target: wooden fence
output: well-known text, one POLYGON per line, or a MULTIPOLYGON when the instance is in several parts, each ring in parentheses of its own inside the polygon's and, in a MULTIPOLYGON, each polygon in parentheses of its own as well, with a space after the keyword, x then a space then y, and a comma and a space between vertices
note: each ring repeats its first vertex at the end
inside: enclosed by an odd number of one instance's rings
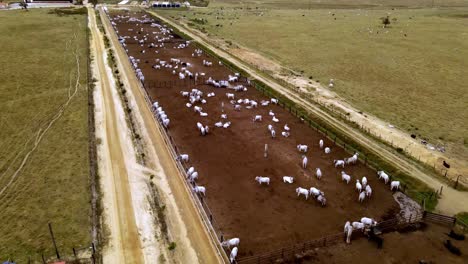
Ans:
POLYGON ((424 221, 426 221, 441 224, 449 226, 453 226, 455 225, 457 221, 455 217, 452 217, 435 213, 424 211, 423 216, 424 221))

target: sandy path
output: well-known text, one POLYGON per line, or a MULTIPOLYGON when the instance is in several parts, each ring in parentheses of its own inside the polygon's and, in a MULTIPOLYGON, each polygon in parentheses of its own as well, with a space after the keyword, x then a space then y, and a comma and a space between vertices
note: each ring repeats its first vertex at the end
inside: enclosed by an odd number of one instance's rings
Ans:
POLYGON ((375 153, 379 155, 388 162, 392 163, 399 169, 420 180, 425 183, 430 187, 438 190, 442 185, 444 190, 441 198, 436 209, 441 212, 447 214, 452 215, 459 212, 467 210, 466 202, 468 201, 468 193, 461 192, 453 189, 446 184, 433 177, 428 175, 413 162, 394 153, 380 143, 373 139, 368 137, 361 132, 330 115, 315 104, 310 102, 294 92, 284 87, 276 82, 259 75, 255 69, 243 62, 232 56, 228 53, 212 45, 207 41, 201 37, 195 34, 191 31, 155 13, 150 11, 152 14, 191 37, 198 42, 214 51, 217 55, 223 57, 235 64, 242 69, 247 72, 254 78, 260 80, 306 109, 311 113, 319 117, 344 135, 352 138, 361 144, 367 146, 375 153))
POLYGON ((119 130, 122 123, 122 113, 117 112, 112 90, 115 91, 114 82, 110 69, 106 64, 107 59, 102 36, 97 27, 93 9, 89 8, 89 25, 92 35, 92 41, 91 50, 94 55, 94 65, 93 70, 99 81, 96 86, 95 96, 96 114, 96 134, 103 142, 98 146, 99 167, 102 189, 104 193, 103 200, 105 215, 105 223, 109 229, 110 233, 109 240, 109 245, 105 248, 103 253, 104 263, 143 263, 143 255, 141 249, 141 245, 136 226, 125 159, 128 154, 123 152, 124 148, 119 135, 119 130))
POLYGON ((175 251, 168 253, 170 261, 176 263, 224 263, 226 260, 219 249, 219 245, 213 241, 212 233, 208 232, 206 224, 201 218, 199 208, 195 205, 191 195, 184 182, 184 178, 179 172, 160 131, 159 124, 155 122, 153 115, 145 99, 144 89, 140 85, 128 60, 127 55, 119 43, 116 35, 103 11, 101 11, 101 18, 107 32, 111 32, 109 39, 116 53, 116 58, 122 81, 129 90, 129 99, 133 112, 139 125, 139 129, 145 142, 146 153, 149 166, 154 176, 154 182, 161 193, 161 198, 166 206, 167 222, 171 238, 178 245, 175 251))

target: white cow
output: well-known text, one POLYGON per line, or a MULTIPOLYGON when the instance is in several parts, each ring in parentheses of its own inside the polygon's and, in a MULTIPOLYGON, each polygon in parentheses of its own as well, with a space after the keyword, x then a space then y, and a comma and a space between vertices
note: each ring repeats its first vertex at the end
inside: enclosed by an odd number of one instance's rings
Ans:
POLYGON ((333 161, 334 163, 335 168, 339 166, 343 166, 341 167, 344 168, 345 164, 344 160, 335 160, 333 161))
POLYGON ((238 252, 238 248, 236 247, 234 247, 231 252, 230 257, 230 262, 233 263, 234 263, 236 257, 238 252))
POLYGON ((307 189, 300 187, 296 188, 297 197, 298 196, 302 195, 301 194, 305 196, 307 201, 308 197, 309 197, 309 191, 307 189))
POLYGON ((240 239, 238 238, 233 238, 222 242, 221 245, 224 247, 231 248, 229 247, 235 246, 235 247, 239 246, 240 242, 240 239))
POLYGON ((355 153, 352 157, 346 159, 346 164, 355 164, 357 162, 359 153, 355 153))
POLYGON ((290 135, 290 133, 288 132, 282 131, 281 133, 283 137, 289 137, 290 135))
POLYGON ((193 189, 193 190, 195 193, 199 193, 203 194, 204 197, 206 194, 206 188, 203 186, 195 186, 193 189))
POLYGON ((279 119, 274 116, 273 115, 272 120, 273 122, 278 123, 279 121, 279 119))
POLYGON ((262 121, 262 116, 260 115, 256 115, 253 120, 254 122, 258 121, 262 121))
POLYGON ((320 203, 322 207, 326 205, 326 200, 325 196, 321 195, 320 195, 318 196, 317 196, 316 200, 320 203))
POLYGON ((320 148, 323 148, 324 144, 324 141, 321 139, 320 138, 319 144, 320 148))
POLYGON ((365 188, 368 182, 366 177, 363 177, 361 181, 363 188, 365 188))
POLYGON ((194 167, 191 167, 187 170, 186 175, 187 173, 187 177, 191 176, 191 174, 195 171, 194 167))
POLYGON ((345 180, 348 185, 351 179, 351 176, 347 174, 343 171, 341 172, 342 176, 342 179, 344 182, 345 180))
POLYGON ((275 138, 276 134, 275 130, 273 128, 271 131, 271 137, 274 138, 275 138))
POLYGON ((182 154, 178 156, 177 159, 177 160, 181 160, 185 162, 188 162, 189 160, 189 155, 187 154, 182 154))
POLYGON ((193 172, 190 176, 190 181, 193 182, 197 179, 198 179, 198 172, 194 171, 196 172, 193 172))
POLYGON ((299 144, 298 146, 297 144, 297 148, 299 152, 304 152, 305 154, 308 150, 308 146, 306 145, 299 144))
POLYGON ((362 193, 361 191, 358 198, 359 202, 363 202, 366 196, 366 192, 363 191, 362 193))
POLYGON ((302 166, 305 170, 307 168, 308 158, 305 156, 303 156, 302 165, 302 166))
POLYGON ((309 194, 315 197, 318 197, 320 195, 324 196, 324 192, 323 192, 318 189, 314 187, 311 187, 309 191, 309 194))
POLYGON ((278 102, 278 99, 274 98, 270 98, 272 99, 270 100, 272 104, 278 104, 279 100, 278 102))
POLYGON ((351 239, 352 235, 353 229, 352 225, 348 221, 345 226, 345 230, 346 242, 348 244, 350 244, 351 239))
POLYGON ((356 188, 358 192, 361 192, 362 190, 362 186, 360 182, 359 183, 359 179, 357 179, 356 182, 356 188))
POLYGON ((316 175, 317 179, 319 179, 320 180, 322 176, 322 172, 321 172, 320 168, 316 168, 316 175))
POLYGON ((353 222, 352 225, 353 229, 360 230, 364 229, 365 225, 363 223, 359 222, 353 222))
POLYGON ((227 98, 229 99, 233 99, 234 101, 235 95, 232 93, 226 93, 227 98))
POLYGON ((362 217, 364 218, 361 218, 361 223, 365 225, 366 226, 376 226, 377 224, 377 223, 374 219, 366 217, 362 217))
POLYGON ((291 176, 283 176, 283 182, 286 183, 292 184, 294 182, 294 178, 291 176))
POLYGON ((290 130, 289 126, 286 124, 284 126, 284 130, 289 132, 290 130))
POLYGON ((255 181, 256 181, 261 185, 262 183, 266 183, 268 186, 270 182, 270 178, 268 177, 257 176, 256 178, 255 176, 255 181))
POLYGON ((390 189, 392 190, 396 189, 396 191, 398 191, 400 187, 400 182, 398 181, 392 181, 391 184, 390 189))
POLYGON ((379 177, 379 179, 384 179, 385 184, 387 184, 389 180, 389 176, 383 171, 378 171, 377 174, 379 177))
POLYGON ((367 185, 365 188, 366 196, 370 198, 372 194, 372 187, 371 189, 370 185, 367 185))
POLYGON ((326 147, 324 151, 326 153, 324 154, 329 154, 331 151, 332 150, 328 147, 326 147))

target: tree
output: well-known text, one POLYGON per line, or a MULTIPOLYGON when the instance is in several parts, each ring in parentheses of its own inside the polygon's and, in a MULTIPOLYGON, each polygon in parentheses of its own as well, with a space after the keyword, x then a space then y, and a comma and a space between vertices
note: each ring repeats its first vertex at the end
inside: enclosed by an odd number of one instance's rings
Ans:
POLYGON ((27 12, 28 2, 27 4, 26 0, 23 1, 19 3, 21 4, 18 4, 22 7, 21 8, 26 10, 27 12))
POLYGON ((98 0, 90 0, 89 2, 94 6, 92 7, 96 7, 97 3, 98 5, 98 0))
POLYGON ((388 16, 384 17, 381 18, 382 24, 384 25, 384 29, 385 28, 389 25, 391 24, 390 17, 388 16))

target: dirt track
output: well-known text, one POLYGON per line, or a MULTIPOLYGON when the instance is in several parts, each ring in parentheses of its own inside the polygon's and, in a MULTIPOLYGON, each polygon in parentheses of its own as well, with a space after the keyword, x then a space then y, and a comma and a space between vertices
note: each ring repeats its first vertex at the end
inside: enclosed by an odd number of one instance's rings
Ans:
POLYGON ((106 222, 111 234, 110 237, 110 246, 104 253, 104 261, 108 261, 114 263, 143 263, 143 255, 141 249, 140 241, 135 220, 125 159, 125 155, 119 134, 120 126, 119 114, 116 111, 114 99, 112 92, 114 79, 110 80, 109 69, 106 65, 106 53, 101 33, 97 27, 93 9, 88 9, 89 13, 89 20, 93 43, 91 47, 95 60, 94 70, 99 80, 97 84, 97 90, 96 111, 100 111, 96 118, 97 123, 97 130, 96 134, 101 136, 102 144, 98 148, 100 174, 103 187, 105 192, 103 201, 106 213, 106 222))
POLYGON ((233 57, 226 52, 212 45, 207 41, 186 28, 180 26, 165 18, 160 16, 157 13, 149 11, 155 16, 188 35, 198 42, 208 47, 218 55, 234 63, 247 72, 253 77, 262 81, 277 91, 281 93, 323 120, 338 130, 344 135, 352 138, 361 144, 369 147, 376 153, 388 162, 392 163, 399 169, 409 174, 425 183, 433 189, 439 189, 443 186, 444 192, 437 206, 437 210, 446 214, 452 215, 462 211, 466 211, 466 202, 468 199, 468 193, 455 190, 450 187, 446 184, 441 182, 437 179, 428 175, 421 170, 417 164, 396 154, 380 143, 366 136, 356 129, 338 120, 317 106, 277 83, 260 75, 253 69, 243 62, 233 57))

